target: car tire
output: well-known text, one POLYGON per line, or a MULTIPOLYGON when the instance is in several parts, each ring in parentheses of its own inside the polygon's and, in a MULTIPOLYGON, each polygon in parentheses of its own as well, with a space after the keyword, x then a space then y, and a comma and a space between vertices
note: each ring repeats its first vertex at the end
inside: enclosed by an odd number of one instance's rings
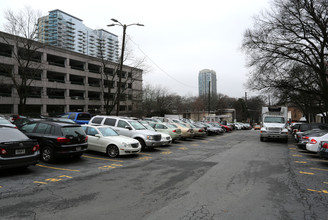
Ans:
POLYGON ((140 138, 136 138, 139 142, 141 146, 141 150, 146 150, 147 147, 144 141, 140 138))
POLYGON ((262 137, 260 137, 260 141, 263 142, 264 142, 264 138, 262 137))
POLYGON ((106 151, 108 156, 112 158, 118 157, 119 155, 119 150, 117 146, 113 145, 110 145, 108 146, 106 151))
POLYGON ((46 146, 42 148, 41 151, 41 159, 45 162, 46 162, 50 163, 54 161, 54 152, 53 148, 49 146, 46 146))

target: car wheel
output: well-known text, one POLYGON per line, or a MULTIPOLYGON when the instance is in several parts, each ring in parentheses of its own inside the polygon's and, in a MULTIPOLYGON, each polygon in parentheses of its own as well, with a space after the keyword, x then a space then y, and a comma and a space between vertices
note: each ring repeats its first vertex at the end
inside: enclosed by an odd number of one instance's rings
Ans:
POLYGON ((144 150, 145 150, 147 146, 146 146, 145 142, 141 139, 140 138, 136 138, 139 142, 141 145, 141 149, 144 150))
POLYGON ((45 146, 47 147, 42 148, 41 153, 41 159, 45 162, 53 162, 54 158, 54 155, 53 148, 49 146, 45 146))
POLYGON ((263 142, 264 142, 264 138, 262 137, 260 137, 260 141, 263 142))
POLYGON ((118 157, 119 155, 119 148, 118 150, 117 146, 113 145, 109 145, 107 148, 107 155, 112 158, 118 157))

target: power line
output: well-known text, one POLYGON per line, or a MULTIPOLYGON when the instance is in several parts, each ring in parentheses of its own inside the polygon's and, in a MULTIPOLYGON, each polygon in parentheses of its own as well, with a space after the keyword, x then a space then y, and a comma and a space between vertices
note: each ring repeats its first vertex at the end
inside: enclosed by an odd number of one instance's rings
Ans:
POLYGON ((195 87, 184 83, 176 79, 169 74, 164 70, 149 57, 140 47, 140 46, 133 41, 129 35, 128 37, 129 39, 140 51, 142 53, 150 60, 153 65, 154 65, 165 74, 170 78, 175 81, 187 87, 195 89, 195 88, 197 89, 198 87, 195 87))

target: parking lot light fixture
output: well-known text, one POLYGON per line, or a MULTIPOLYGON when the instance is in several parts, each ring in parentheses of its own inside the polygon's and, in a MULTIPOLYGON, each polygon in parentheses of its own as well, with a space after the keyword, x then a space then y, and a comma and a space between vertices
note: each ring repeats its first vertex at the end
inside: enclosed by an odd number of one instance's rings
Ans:
POLYGON ((133 23, 128 25, 124 24, 123 24, 116 19, 112 18, 111 20, 115 23, 107 25, 108 27, 115 26, 119 26, 123 27, 122 46, 121 50, 120 65, 118 76, 119 78, 118 84, 116 101, 117 105, 116 112, 116 116, 119 116, 120 105, 121 87, 122 75, 122 71, 124 56, 125 42, 126 28, 129 26, 134 26, 132 25, 140 26, 144 26, 143 24, 137 23, 133 23))

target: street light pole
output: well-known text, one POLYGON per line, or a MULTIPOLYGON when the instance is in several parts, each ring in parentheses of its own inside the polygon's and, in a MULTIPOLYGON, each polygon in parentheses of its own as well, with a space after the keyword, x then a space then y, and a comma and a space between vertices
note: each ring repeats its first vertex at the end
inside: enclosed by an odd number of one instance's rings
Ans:
POLYGON ((113 26, 117 25, 123 27, 122 45, 121 52, 120 62, 120 66, 118 75, 119 79, 118 84, 117 95, 116 100, 117 98, 116 104, 117 102, 116 111, 116 116, 119 116, 120 106, 121 87, 122 76, 124 56, 125 43, 126 29, 129 26, 135 25, 140 26, 144 26, 143 24, 135 23, 127 25, 122 23, 115 19, 111 19, 114 23, 106 26, 113 26))

